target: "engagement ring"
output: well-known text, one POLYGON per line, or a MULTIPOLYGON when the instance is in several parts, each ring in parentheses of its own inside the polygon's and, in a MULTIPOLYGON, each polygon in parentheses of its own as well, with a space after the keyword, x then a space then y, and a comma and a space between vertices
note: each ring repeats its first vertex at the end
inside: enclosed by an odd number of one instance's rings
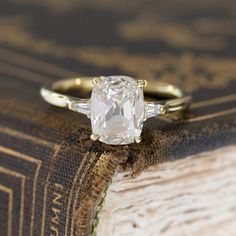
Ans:
POLYGON ((59 80, 41 89, 41 94, 45 101, 53 105, 67 108, 76 112, 82 113, 91 119, 92 132, 91 137, 92 140, 98 140, 104 143, 114 145, 122 145, 129 144, 134 142, 139 143, 141 140, 141 134, 143 126, 143 122, 147 119, 154 116, 162 116, 171 112, 182 111, 188 108, 192 97, 185 94, 182 90, 175 86, 163 82, 139 80, 126 76, 100 76, 94 78, 88 77, 59 80), (86 99, 75 96, 67 95, 68 91, 77 91, 81 94, 91 94, 91 98, 86 99), (159 100, 144 101, 144 95, 159 100), (160 101, 158 98, 163 98, 160 101))

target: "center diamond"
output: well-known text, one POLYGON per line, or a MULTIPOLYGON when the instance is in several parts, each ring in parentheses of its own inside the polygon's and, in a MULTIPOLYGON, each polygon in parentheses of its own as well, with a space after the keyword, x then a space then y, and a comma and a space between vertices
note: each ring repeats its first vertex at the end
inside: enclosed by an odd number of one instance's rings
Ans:
POLYGON ((99 137, 99 140, 104 143, 116 145, 133 143, 135 139, 140 137, 143 125, 144 113, 145 108, 142 88, 138 87, 137 81, 130 77, 126 76, 109 76, 107 77, 102 77, 97 84, 96 82, 92 91, 91 102, 91 121, 93 134, 99 137))

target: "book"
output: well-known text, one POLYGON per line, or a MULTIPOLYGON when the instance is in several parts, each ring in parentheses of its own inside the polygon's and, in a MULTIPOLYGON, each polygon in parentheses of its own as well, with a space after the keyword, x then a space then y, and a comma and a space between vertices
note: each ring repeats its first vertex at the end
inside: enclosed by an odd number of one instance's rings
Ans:
POLYGON ((94 230, 98 236, 141 235, 234 235, 236 231, 235 219, 236 215, 235 209, 236 203, 235 157, 236 149, 236 145, 221 148, 195 155, 172 162, 167 162, 150 167, 135 178, 132 178, 128 171, 117 170, 107 191, 105 199, 99 210, 98 216, 99 222, 94 230))
POLYGON ((188 2, 184 0, 169 9, 170 0, 147 3, 139 0, 127 6, 124 1, 118 2, 112 1, 99 3, 87 1, 74 2, 54 1, 22 1, 4 1, 0 3, 0 157, 0 223, 1 235, 88 235, 94 232, 98 210, 105 198, 105 193, 118 167, 128 170, 132 176, 137 176, 143 171, 156 164, 175 160, 226 146, 235 144, 236 102, 236 60, 233 48, 235 38, 233 9, 230 1, 205 4, 205 1, 188 2), (142 143, 121 147, 114 147, 90 140, 91 129, 89 120, 83 115, 48 105, 40 97, 39 90, 43 84, 62 78, 81 76, 111 75, 112 74, 124 74, 148 80, 153 79, 172 83, 182 88, 193 96, 193 103, 185 118, 174 123, 154 118, 145 122, 142 143))

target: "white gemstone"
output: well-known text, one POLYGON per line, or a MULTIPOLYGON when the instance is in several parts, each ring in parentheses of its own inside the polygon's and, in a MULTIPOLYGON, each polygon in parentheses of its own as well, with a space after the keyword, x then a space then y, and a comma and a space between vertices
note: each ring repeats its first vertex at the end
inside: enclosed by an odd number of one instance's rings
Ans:
POLYGON ((91 100, 91 118, 92 130, 94 134, 99 136, 99 140, 104 143, 117 145, 122 144, 126 144, 133 143, 135 139, 141 135, 143 124, 145 109, 145 107, 142 88, 138 88, 137 81, 130 77, 126 76, 109 76, 107 77, 103 77, 99 83, 95 83, 92 93, 91 100))
POLYGON ((165 109, 164 106, 156 102, 146 102, 145 113, 145 119, 159 115, 161 115, 165 113, 165 109))
POLYGON ((90 100, 84 99, 80 99, 79 101, 73 102, 71 103, 70 108, 70 109, 80 113, 84 114, 88 116, 90 113, 90 100))

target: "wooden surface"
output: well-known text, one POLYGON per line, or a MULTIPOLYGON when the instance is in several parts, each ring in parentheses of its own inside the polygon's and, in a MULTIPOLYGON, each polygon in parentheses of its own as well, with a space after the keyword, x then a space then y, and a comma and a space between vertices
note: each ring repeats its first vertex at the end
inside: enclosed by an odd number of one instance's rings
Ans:
POLYGON ((228 146, 211 152, 207 152, 197 156, 193 156, 173 162, 166 163, 150 168, 146 171, 136 178, 131 178, 127 173, 121 172, 117 172, 108 190, 102 211, 99 215, 99 224, 97 230, 98 236, 104 236, 143 235, 147 236, 168 235, 180 236, 187 235, 199 235, 203 236, 214 235, 225 235, 230 236, 236 235, 236 146, 228 146))

